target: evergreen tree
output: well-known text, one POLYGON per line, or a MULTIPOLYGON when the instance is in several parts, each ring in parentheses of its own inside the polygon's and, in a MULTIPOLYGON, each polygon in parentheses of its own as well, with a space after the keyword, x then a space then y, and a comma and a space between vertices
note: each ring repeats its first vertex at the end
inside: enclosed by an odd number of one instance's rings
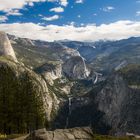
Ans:
POLYGON ((16 75, 16 71, 15 71, 8 66, 4 65, 3 64, 0 68, 0 133, 4 133, 8 134, 13 133, 26 133, 35 129, 41 128, 44 124, 44 113, 42 97, 41 96, 42 92, 41 87, 38 83, 37 79, 32 75, 28 72, 25 71, 25 72, 18 76, 16 75))

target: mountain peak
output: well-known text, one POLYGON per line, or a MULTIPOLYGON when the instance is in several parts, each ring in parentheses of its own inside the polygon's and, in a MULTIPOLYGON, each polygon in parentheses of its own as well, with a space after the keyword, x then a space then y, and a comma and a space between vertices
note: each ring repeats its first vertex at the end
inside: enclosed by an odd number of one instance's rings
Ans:
POLYGON ((0 55, 6 56, 10 56, 13 60, 17 62, 17 59, 14 51, 11 44, 9 39, 6 33, 2 31, 0 31, 0 55))

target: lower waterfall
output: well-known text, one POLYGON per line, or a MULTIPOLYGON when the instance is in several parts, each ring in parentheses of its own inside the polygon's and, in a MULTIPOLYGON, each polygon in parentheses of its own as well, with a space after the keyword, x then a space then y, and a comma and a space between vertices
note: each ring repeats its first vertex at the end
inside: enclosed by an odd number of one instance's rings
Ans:
POLYGON ((69 118, 71 114, 71 109, 72 101, 72 97, 69 97, 68 100, 68 115, 66 119, 66 124, 65 128, 68 128, 69 122, 69 118))

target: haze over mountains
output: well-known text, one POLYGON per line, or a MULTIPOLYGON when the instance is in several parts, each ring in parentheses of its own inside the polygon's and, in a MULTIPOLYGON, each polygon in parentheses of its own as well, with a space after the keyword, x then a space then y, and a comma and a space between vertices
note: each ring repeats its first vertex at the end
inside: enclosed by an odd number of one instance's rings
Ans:
MULTIPOLYGON (((92 42, 88 42, 68 41, 69 40, 62 41, 48 42, 42 41, 38 41, 27 39, 23 39, 12 36, 9 36, 13 42, 16 41, 23 45, 30 47, 38 52, 35 53, 40 53, 44 53, 43 49, 50 53, 50 55, 44 56, 51 60, 52 59, 58 60, 61 59, 67 59, 65 58, 70 56, 69 55, 77 56, 79 55, 84 58, 85 62, 89 64, 93 64, 94 69, 98 69, 98 70, 110 68, 110 69, 114 68, 118 66, 122 63, 139 63, 139 44, 140 38, 138 37, 133 37, 126 39, 125 39, 118 41, 104 41, 92 42), (54 54, 58 52, 58 55, 54 54), (36 50, 40 50, 40 52, 39 52, 36 50)), ((27 52, 31 53, 29 50, 27 52)))

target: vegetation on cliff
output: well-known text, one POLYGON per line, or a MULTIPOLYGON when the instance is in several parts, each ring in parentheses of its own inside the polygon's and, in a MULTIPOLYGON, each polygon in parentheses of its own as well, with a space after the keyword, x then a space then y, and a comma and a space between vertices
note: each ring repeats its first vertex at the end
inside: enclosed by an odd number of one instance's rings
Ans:
POLYGON ((43 126, 44 122, 44 114, 43 103, 41 93, 41 87, 40 87, 38 79, 36 77, 36 73, 35 75, 32 71, 28 70, 23 66, 10 60, 3 57, 1 57, 0 60, 0 133, 4 133, 8 134, 15 133, 26 133, 32 130, 37 129, 43 126))
POLYGON ((127 81, 129 85, 139 85, 140 87, 140 76, 139 78, 140 72, 140 65, 134 64, 130 64, 132 65, 129 65, 119 71, 123 76, 126 81, 127 81))

